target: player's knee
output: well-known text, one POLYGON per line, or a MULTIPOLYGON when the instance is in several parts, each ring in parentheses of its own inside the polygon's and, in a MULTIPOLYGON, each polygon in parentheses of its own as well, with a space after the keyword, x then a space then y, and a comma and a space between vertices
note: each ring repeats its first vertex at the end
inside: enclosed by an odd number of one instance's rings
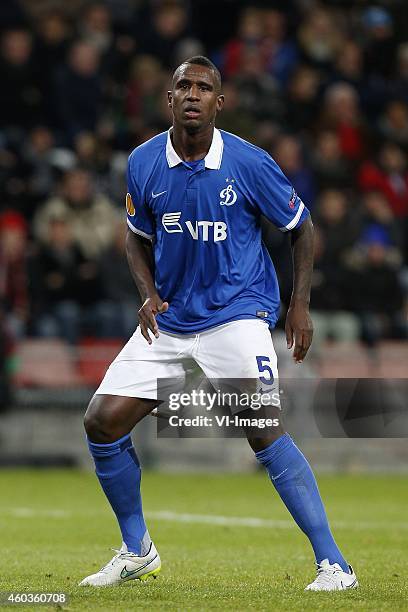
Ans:
POLYGON ((113 442, 121 436, 117 433, 114 420, 110 412, 104 409, 103 402, 101 399, 95 396, 90 403, 84 417, 84 427, 87 435, 90 440, 96 443, 109 443, 113 442))
POLYGON ((249 444, 254 452, 257 452, 263 450, 269 446, 285 433, 283 427, 279 427, 269 432, 262 437, 247 434, 247 439, 249 444))
POLYGON ((103 432, 101 430, 100 422, 96 414, 89 412, 89 408, 84 417, 84 426, 88 439, 92 441, 97 443, 101 441, 100 439, 103 432))

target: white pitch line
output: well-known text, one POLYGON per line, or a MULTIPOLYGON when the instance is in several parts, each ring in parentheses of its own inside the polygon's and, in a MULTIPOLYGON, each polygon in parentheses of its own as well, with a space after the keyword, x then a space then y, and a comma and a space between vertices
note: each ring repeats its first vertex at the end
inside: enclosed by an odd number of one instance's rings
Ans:
POLYGON ((31 518, 35 517, 56 518, 66 518, 72 516, 72 513, 69 511, 58 509, 35 509, 27 507, 16 507, 7 509, 6 512, 16 518, 31 518))
POLYGON ((175 522, 207 524, 223 526, 241 526, 257 528, 261 527, 286 529, 292 527, 294 521, 286 520, 271 520, 252 517, 231 517, 219 515, 194 514, 184 513, 178 513, 164 510, 164 511, 149 512, 145 513, 148 518, 175 522))
MULTIPOLYGON (((207 524, 220 526, 239 527, 281 529, 289 529, 295 526, 294 520, 285 520, 265 519, 254 517, 240 517, 217 515, 180 513, 165 510, 163 511, 149 512, 145 513, 147 518, 174 522, 187 523, 207 524)), ((367 522, 369 521, 356 522, 350 519, 350 522, 342 521, 333 521, 332 526, 335 528, 353 529, 357 530, 364 529, 389 529, 390 527, 407 530, 408 528, 408 522, 367 522)))
MULTIPOLYGON (((171 522, 197 524, 205 524, 215 526, 240 527, 275 529, 291 529, 295 527, 293 519, 264 519, 256 517, 242 517, 207 514, 180 513, 168 510, 145 512, 146 518, 171 522)), ((84 518, 97 515, 107 515, 107 511, 100 509, 94 509, 89 512, 74 512, 62 509, 35 509, 27 507, 0 508, 0 514, 25 519, 38 517, 60 519, 80 517, 84 518)), ((408 530, 408 522, 398 522, 354 521, 350 518, 350 521, 332 521, 331 526, 338 529, 357 530, 387 530, 391 528, 401 530, 408 530)))

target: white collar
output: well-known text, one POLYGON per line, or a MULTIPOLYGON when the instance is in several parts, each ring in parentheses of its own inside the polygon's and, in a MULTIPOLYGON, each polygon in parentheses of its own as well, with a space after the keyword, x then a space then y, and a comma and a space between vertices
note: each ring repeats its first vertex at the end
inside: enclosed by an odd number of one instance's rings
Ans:
MULTIPOLYGON (((218 170, 221 166, 223 151, 223 140, 220 131, 216 128, 214 128, 212 142, 209 150, 204 160, 206 168, 218 170)), ((183 162, 174 149, 170 136, 172 129, 171 127, 167 132, 166 156, 169 167, 171 168, 183 162)))

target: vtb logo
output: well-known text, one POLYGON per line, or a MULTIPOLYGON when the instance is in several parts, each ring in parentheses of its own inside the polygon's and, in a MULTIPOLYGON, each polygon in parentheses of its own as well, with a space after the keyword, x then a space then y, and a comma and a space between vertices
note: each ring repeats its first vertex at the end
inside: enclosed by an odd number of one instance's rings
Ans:
MULTIPOLYGON (((211 237, 214 242, 222 241, 227 238, 227 223, 220 221, 195 221, 194 224, 189 220, 184 222, 185 225, 189 233, 194 240, 210 241, 211 237)), ((181 222, 180 224, 181 212, 175 212, 171 213, 165 213, 162 218, 162 225, 167 233, 182 233, 184 232, 181 222)))

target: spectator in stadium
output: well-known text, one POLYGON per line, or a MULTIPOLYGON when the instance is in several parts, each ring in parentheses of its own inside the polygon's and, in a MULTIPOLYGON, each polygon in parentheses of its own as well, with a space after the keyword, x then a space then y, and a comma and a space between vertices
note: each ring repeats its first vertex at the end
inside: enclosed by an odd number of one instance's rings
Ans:
POLYGON ((363 340, 370 346, 375 346, 378 341, 388 338, 408 338, 408 327, 406 319, 403 313, 404 298, 398 275, 398 268, 400 261, 397 250, 393 247, 390 236, 384 228, 376 225, 366 227, 358 244, 347 259, 349 295, 352 295, 352 307, 361 319, 363 340))
POLYGON ((363 115, 371 121, 375 121, 376 116, 380 113, 389 95, 388 84, 376 75, 374 73, 370 76, 364 72, 364 52, 362 44, 360 40, 355 38, 346 40, 337 56, 335 64, 329 74, 326 82, 324 86, 325 88, 336 83, 346 83, 350 85, 358 95, 360 108, 363 112, 363 115))
POLYGON ((341 24, 335 20, 334 15, 328 10, 322 7, 317 7, 311 9, 306 15, 305 19, 300 25, 298 32, 298 42, 301 50, 307 61, 316 67, 323 68, 330 68, 341 50, 343 46, 344 42, 343 34, 341 30, 341 24))
POLYGON ((15 338, 20 338, 26 334, 29 314, 27 263, 27 225, 22 215, 12 210, 7 210, 0 215, 0 302, 4 316, 4 323, 10 334, 15 338))
POLYGON ((78 31, 79 37, 94 47, 100 58, 100 71, 104 78, 104 89, 109 90, 111 97, 117 96, 120 101, 120 95, 116 93, 116 89, 123 86, 123 79, 126 73, 132 53, 134 53, 136 48, 136 41, 122 33, 121 36, 115 34, 111 11, 105 2, 95 1, 84 6, 79 24, 78 31))
POLYGON ((318 123, 319 129, 329 129, 333 130, 337 133, 342 153, 346 158, 352 162, 359 162, 367 152, 368 144, 368 139, 367 128, 359 107, 359 100, 358 95, 354 87, 346 83, 336 83, 327 88, 324 98, 324 106, 322 114, 318 123))
POLYGON ((401 146, 407 153, 408 149, 408 107, 406 103, 401 100, 396 99, 391 101, 387 106, 384 113, 379 119, 378 126, 379 133, 382 140, 387 140, 401 146))
POLYGON ((287 36, 287 19, 285 13, 279 10, 272 8, 266 8, 261 11, 261 18, 263 30, 263 35, 261 45, 261 53, 265 58, 267 70, 282 87, 285 86, 298 60, 298 52, 296 42, 287 36))
POLYGON ((121 32, 129 32, 134 24, 135 13, 142 3, 132 0, 104 0, 104 5, 107 6, 110 11, 115 27, 121 32))
POLYGON ((394 78, 393 80, 389 82, 389 86, 394 97, 402 100, 408 105, 408 43, 404 42, 399 45, 397 49, 397 59, 394 78))
POLYGON ((373 73, 370 75, 364 71, 364 51, 362 42, 354 36, 354 39, 349 39, 345 40, 343 45, 337 56, 335 64, 329 73, 325 87, 327 87, 335 83, 348 83, 355 91, 358 95, 360 107, 366 119, 374 121, 381 111, 389 96, 389 83, 380 78, 378 74, 373 73))
POLYGON ((335 340, 351 341, 357 339, 360 333, 360 324, 353 312, 353 294, 350 298, 350 289, 345 261, 348 253, 353 246, 359 233, 359 219, 357 213, 351 213, 346 196, 342 190, 329 189, 321 193, 315 218, 316 243, 315 248, 315 268, 312 281, 312 295, 311 300, 313 313, 312 317, 316 325, 317 340, 315 349, 317 353, 323 340, 329 338, 335 340))
MULTIPOLYGON (((269 119, 267 120, 255 121, 254 140, 255 144, 268 151, 273 151, 274 146, 279 135, 281 135, 281 126, 273 120, 269 119)), ((222 113, 220 113, 220 121, 221 117, 222 113)))
POLYGON ((73 148, 76 158, 76 162, 80 167, 89 171, 93 177, 98 173, 99 167, 99 146, 100 144, 95 133, 86 131, 81 131, 76 137, 73 144, 73 148))
POLYGON ((34 57, 32 35, 27 29, 17 28, 4 31, 1 39, 0 60, 0 81, 2 85, 2 92, 0 98, 0 128, 6 131, 12 139, 22 139, 25 130, 43 118, 44 106, 44 92, 42 88, 41 69, 34 57))
POLYGON ((237 85, 231 80, 223 85, 223 92, 225 96, 225 103, 222 112, 217 123, 220 129, 235 133, 239 131, 241 137, 255 143, 255 137, 256 122, 255 122, 252 114, 242 108, 240 104, 240 96, 237 85))
POLYGON ((55 99, 58 107, 59 121, 59 126, 66 136, 67 144, 71 144, 74 137, 80 132, 86 130, 93 131, 101 114, 103 102, 103 89, 100 68, 100 55, 96 48, 87 41, 77 40, 72 45, 69 51, 67 64, 63 67, 56 80, 55 99))
POLYGON ((348 83, 354 87, 359 93, 361 95, 360 89, 363 85, 364 81, 363 62, 363 55, 361 47, 353 40, 346 40, 337 56, 331 77, 334 82, 343 82, 348 83))
POLYGON ((175 53, 174 64, 177 65, 182 62, 189 57, 202 54, 205 52, 205 48, 202 42, 195 38, 186 37, 182 39, 177 45, 175 53))
POLYGON ((63 68, 69 46, 72 36, 71 26, 66 16, 62 10, 54 9, 42 15, 35 22, 37 38, 36 41, 36 60, 37 64, 41 69, 41 74, 47 94, 44 98, 44 104, 46 108, 46 115, 48 122, 55 126, 58 118, 57 111, 57 103, 54 93, 55 82, 59 73, 63 68))
POLYGON ((168 0, 163 2, 157 3, 153 10, 152 19, 150 24, 146 24, 145 32, 140 43, 140 52, 155 56, 164 67, 168 68, 172 68, 178 51, 178 45, 186 38, 191 36, 191 32, 189 27, 187 10, 182 2, 175 0, 168 0))
POLYGON ((10 209, 21 212, 25 216, 27 209, 28 201, 27 196, 29 176, 30 169, 24 160, 21 151, 22 132, 13 136, 9 133, 10 139, 14 139, 16 135, 19 142, 8 143, 4 132, 0 130, 0 212, 10 209))
POLYGON ((107 55, 112 48, 114 43, 114 36, 110 13, 107 7, 101 2, 93 2, 85 7, 79 25, 79 36, 95 47, 102 56, 107 55))
POLYGON ((64 63, 71 35, 71 29, 70 24, 64 12, 53 8, 50 12, 44 14, 36 21, 37 45, 37 58, 43 68, 49 73, 55 74, 59 67, 64 63))
POLYGON ((21 159, 25 162, 28 179, 25 204, 24 209, 24 216, 31 220, 37 205, 44 200, 53 189, 58 174, 54 135, 51 129, 44 125, 37 125, 29 132, 25 141, 21 159))
POLYGON ((402 252, 404 245, 404 241, 403 228, 395 217, 387 200, 383 193, 376 191, 370 191, 362 196, 362 233, 368 228, 374 226, 381 227, 390 238, 391 242, 402 252))
POLYGON ((247 50, 260 52, 263 34, 263 27, 260 9, 253 7, 249 7, 241 13, 239 20, 237 33, 232 39, 228 41, 224 47, 218 54, 217 60, 223 73, 227 79, 235 76, 239 73, 242 63, 242 57, 245 51, 247 50))
POLYGON ((302 200, 308 203, 308 208, 312 211, 316 196, 314 180, 313 176, 306 164, 303 156, 300 142, 296 137, 289 135, 283 135, 277 139, 273 152, 273 156, 298 193, 302 200))
POLYGON ((106 196, 113 202, 119 202, 123 200, 123 195, 126 190, 126 167, 128 154, 125 152, 115 148, 112 135, 106 132, 103 127, 96 133, 82 132, 77 135, 74 142, 74 150, 76 157, 76 162, 78 166, 89 171, 92 176, 94 183, 96 192, 102 193, 106 196))
POLYGON ((294 70, 289 80, 286 93, 285 106, 286 106, 285 121, 288 130, 292 129, 298 132, 305 132, 315 123, 317 114, 320 107, 320 103, 318 99, 318 95, 320 83, 320 79, 318 71, 311 67, 305 64, 300 64, 294 70))
POLYGON ((282 122, 285 112, 284 106, 277 81, 267 72, 264 63, 260 50, 255 49, 245 48, 242 52, 240 58, 240 65, 239 72, 233 80, 239 90, 241 106, 246 112, 251 113, 256 120, 269 119, 282 122))
POLYGON ((147 123, 152 124, 161 123, 161 99, 160 92, 162 92, 166 76, 159 62, 154 56, 148 55, 140 55, 132 61, 129 80, 126 85, 125 112, 128 118, 130 130, 135 134, 139 134, 144 124, 147 123))
POLYGON ((353 245, 359 235, 360 230, 359 217, 358 213, 352 210, 349 204, 349 199, 343 191, 333 189, 329 189, 321 193, 319 197, 316 213, 314 217, 316 226, 320 229, 324 237, 324 253, 325 263, 334 267, 340 264, 347 252, 353 245))
POLYGON ((95 192, 92 177, 86 169, 75 168, 65 173, 62 179, 61 191, 45 203, 37 212, 34 218, 33 225, 35 237, 42 242, 46 242, 48 234, 49 222, 52 217, 65 214, 72 227, 73 236, 79 245, 83 255, 87 258, 97 260, 101 253, 113 240, 116 215, 115 208, 105 196, 95 192))
POLYGON ((394 69, 395 61, 395 49, 393 19, 387 10, 381 7, 371 6, 363 13, 362 20, 364 39, 364 60, 365 72, 369 75, 373 74, 387 78, 391 75, 394 69))
POLYGON ((317 138, 313 150, 311 165, 318 189, 323 190, 332 188, 339 189, 347 188, 351 187, 353 180, 353 174, 349 163, 342 153, 338 135, 335 131, 329 130, 323 130, 317 134, 317 138))
POLYGON ((102 302, 98 305, 98 318, 100 322, 100 334, 104 337, 114 337, 128 340, 137 325, 137 313, 141 306, 141 302, 129 269, 124 263, 126 258, 125 239, 127 227, 122 214, 116 219, 114 242, 101 254, 100 264, 103 298, 102 302))
POLYGON ((271 8, 262 8, 250 7, 242 13, 238 26, 238 31, 235 37, 230 40, 221 51, 219 59, 224 75, 229 78, 239 75, 248 53, 259 55, 262 71, 269 73, 280 86, 285 86, 287 80, 297 61, 297 50, 295 42, 287 37, 286 26, 286 16, 282 11, 271 8))
POLYGON ((311 314, 314 325, 314 352, 318 353, 324 340, 345 341, 351 342, 359 339, 361 331, 358 317, 350 309, 348 294, 349 289, 346 265, 341 260, 335 261, 326 250, 327 242, 323 232, 317 226, 315 233, 314 268, 312 280, 311 302, 312 306, 311 314))
POLYGON ((45 239, 41 243, 32 261, 32 279, 31 286, 34 317, 34 330, 37 335, 45 337, 61 337, 71 343, 77 342, 87 320, 95 319, 92 307, 96 308, 100 295, 99 272, 97 263, 86 258, 74 238, 68 212, 63 210, 52 213, 48 218, 45 239))
POLYGON ((390 142, 383 145, 379 153, 377 163, 369 161, 365 162, 362 166, 359 173, 359 186, 364 191, 379 191, 384 194, 395 216, 404 219, 408 218, 408 178, 407 157, 404 153, 401 148, 390 142))

